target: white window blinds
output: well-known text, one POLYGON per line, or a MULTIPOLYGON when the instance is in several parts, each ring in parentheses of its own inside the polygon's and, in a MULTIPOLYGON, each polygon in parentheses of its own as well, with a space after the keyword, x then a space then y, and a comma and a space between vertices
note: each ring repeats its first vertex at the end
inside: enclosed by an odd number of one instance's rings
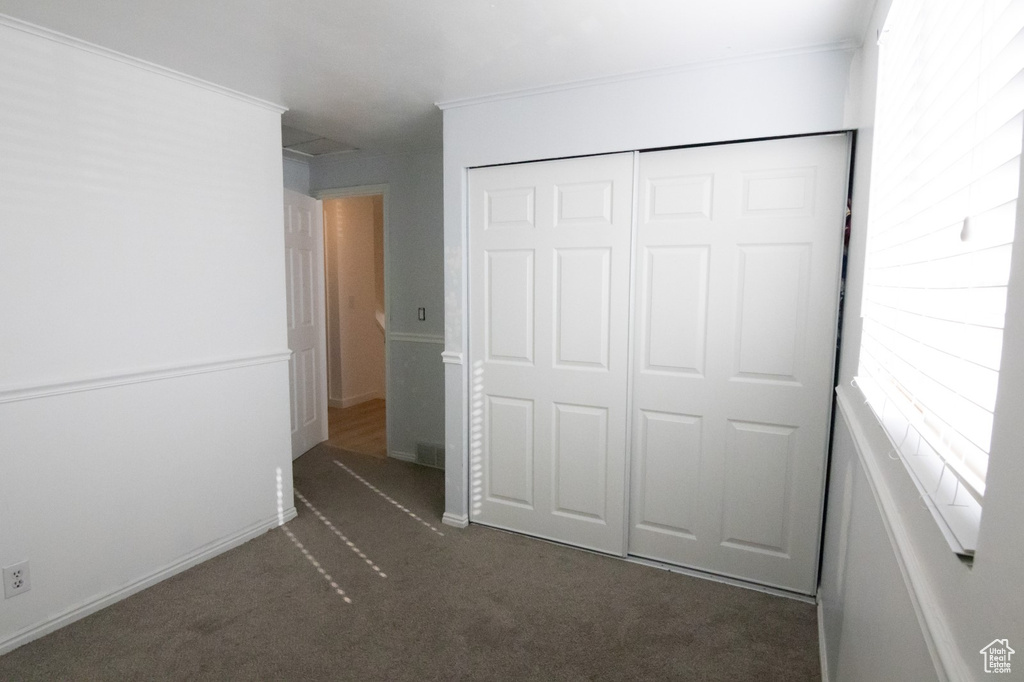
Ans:
POLYGON ((1024 104, 1024 0, 894 0, 881 41, 863 315, 864 319, 858 383, 927 498, 950 544, 960 553, 973 554, 981 511, 1001 353, 1003 321, 1018 192, 1024 104))

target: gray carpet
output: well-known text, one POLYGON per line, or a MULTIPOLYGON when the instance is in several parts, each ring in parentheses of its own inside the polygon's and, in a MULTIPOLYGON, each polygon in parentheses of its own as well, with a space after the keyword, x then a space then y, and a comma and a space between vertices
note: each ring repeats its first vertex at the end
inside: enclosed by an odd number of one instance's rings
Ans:
POLYGON ((288 524, 294 541, 280 528, 0 658, 1 680, 812 680, 819 679, 816 615, 812 605, 655 569, 478 526, 460 530, 440 525, 444 473, 392 460, 382 460, 321 445, 295 462, 295 487, 333 525, 334 531, 298 500, 299 517, 288 524), (391 502, 332 462, 336 458, 395 501, 391 502), (312 563, 314 559, 352 602, 347 604, 312 563))

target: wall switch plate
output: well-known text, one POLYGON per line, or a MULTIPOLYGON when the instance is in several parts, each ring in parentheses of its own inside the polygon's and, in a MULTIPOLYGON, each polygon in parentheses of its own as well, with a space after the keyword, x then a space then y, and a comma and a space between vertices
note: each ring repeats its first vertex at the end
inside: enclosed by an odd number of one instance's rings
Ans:
POLYGON ((28 591, 30 587, 29 561, 22 561, 22 562, 3 568, 4 593, 5 599, 13 597, 28 591))

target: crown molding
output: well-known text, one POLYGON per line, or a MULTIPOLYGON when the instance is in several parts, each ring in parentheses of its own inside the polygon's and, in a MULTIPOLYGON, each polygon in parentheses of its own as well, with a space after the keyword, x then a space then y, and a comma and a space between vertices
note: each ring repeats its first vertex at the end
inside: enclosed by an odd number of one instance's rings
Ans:
POLYGON ((23 32, 79 50, 150 72, 168 78, 223 95, 280 114, 287 111, 287 107, 274 103, 144 60, 107 48, 0 13, 0 26, 23 32))
POLYGON ((282 147, 282 158, 309 166, 310 162, 314 157, 296 152, 282 147))
POLYGON ((311 166, 330 165, 334 162, 339 161, 346 163, 358 163, 383 158, 393 158, 414 156, 432 153, 439 153, 443 152, 443 147, 435 144, 427 144, 404 149, 387 150, 368 148, 361 148, 348 152, 340 152, 308 157, 307 160, 311 166))
POLYGON ((849 52, 860 48, 860 42, 852 40, 846 40, 837 43, 750 54, 742 56, 696 62, 681 65, 644 70, 580 80, 478 96, 439 101, 434 104, 442 111, 500 101, 561 92, 576 89, 606 85, 699 70, 793 56, 833 52, 849 52))

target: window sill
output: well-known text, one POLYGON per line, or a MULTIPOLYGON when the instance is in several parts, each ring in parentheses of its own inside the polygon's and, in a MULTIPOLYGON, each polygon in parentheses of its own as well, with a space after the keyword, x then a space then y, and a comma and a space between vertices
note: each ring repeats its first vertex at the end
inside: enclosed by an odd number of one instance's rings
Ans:
POLYGON ((884 392, 871 378, 858 377, 849 397, 858 396, 867 403, 871 415, 887 437, 887 454, 892 459, 899 459, 906 468, 922 499, 951 550, 958 555, 968 559, 974 555, 982 511, 980 496, 976 499, 954 470, 943 459, 919 434, 918 429, 893 402, 889 401, 884 392), (918 434, 916 444, 912 434, 918 434))

